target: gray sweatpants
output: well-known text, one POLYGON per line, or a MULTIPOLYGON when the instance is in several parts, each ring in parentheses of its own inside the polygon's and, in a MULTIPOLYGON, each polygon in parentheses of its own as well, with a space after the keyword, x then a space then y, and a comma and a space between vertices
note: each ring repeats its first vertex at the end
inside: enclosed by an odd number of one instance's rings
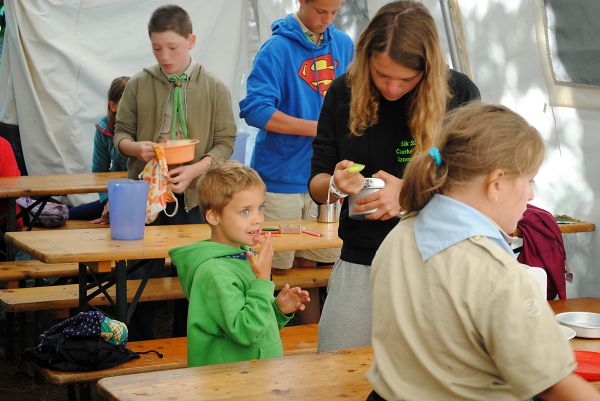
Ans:
POLYGON ((327 290, 327 296, 319 323, 318 352, 337 349, 370 345, 371 339, 372 308, 370 282, 371 267, 347 262, 339 259, 334 266, 327 290))

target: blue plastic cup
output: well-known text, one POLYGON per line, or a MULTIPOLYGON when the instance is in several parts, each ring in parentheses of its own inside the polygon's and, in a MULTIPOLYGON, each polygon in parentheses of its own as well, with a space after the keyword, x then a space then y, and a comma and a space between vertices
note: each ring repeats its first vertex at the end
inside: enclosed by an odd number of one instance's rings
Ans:
POLYGON ((145 180, 117 179, 108 181, 109 214, 111 238, 117 240, 136 240, 144 238, 144 232, 148 184, 145 180))

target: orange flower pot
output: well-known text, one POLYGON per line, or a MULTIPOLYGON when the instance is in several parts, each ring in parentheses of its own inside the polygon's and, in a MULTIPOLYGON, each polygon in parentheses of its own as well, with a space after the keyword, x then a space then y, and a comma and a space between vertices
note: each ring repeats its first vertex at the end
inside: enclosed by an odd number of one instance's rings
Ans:
POLYGON ((195 139, 193 140, 169 140, 166 142, 157 144, 164 149, 166 160, 168 165, 180 164, 188 162, 193 160, 195 156, 195 146, 199 141, 195 139))

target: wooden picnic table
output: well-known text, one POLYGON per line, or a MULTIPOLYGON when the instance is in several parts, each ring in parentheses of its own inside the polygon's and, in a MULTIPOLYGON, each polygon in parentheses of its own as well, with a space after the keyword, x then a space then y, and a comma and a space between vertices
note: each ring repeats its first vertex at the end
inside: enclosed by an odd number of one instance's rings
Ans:
MULTIPOLYGON (((303 401, 308 399, 329 400, 364 401, 372 389, 365 378, 365 374, 373 359, 372 348, 366 347, 315 354, 294 355, 278 358, 145 373, 101 379, 98 383, 99 393, 108 401, 143 401, 153 399, 176 399, 180 401, 227 400, 238 401, 255 400, 272 400, 303 401)), ((600 298, 583 298, 561 301, 551 301, 550 305, 556 313, 583 310, 600 312, 600 298)), ((598 350, 600 339, 574 339, 570 341, 575 350, 598 350)), ((595 386, 600 389, 600 382, 593 382, 595 386)))
MULTIPOLYGON (((9 243, 46 263, 78 262, 80 267, 79 281, 80 299, 80 306, 84 306, 93 298, 114 284, 116 295, 115 305, 118 319, 127 323, 137 303, 137 298, 128 308, 127 301, 127 272, 140 266, 126 261, 167 258, 169 249, 210 238, 210 227, 206 224, 190 224, 185 225, 145 226, 143 240, 114 240, 110 238, 110 228, 64 230, 59 233, 47 231, 9 232, 5 237, 9 243), (88 276, 88 267, 96 273, 107 273, 98 282, 88 276), (96 286, 100 290, 87 291, 96 286), (113 261, 116 267, 112 268, 113 261)), ((321 233, 320 237, 307 234, 285 234, 273 235, 274 250, 279 251, 336 248, 341 247, 342 242, 337 235, 338 223, 322 223, 302 220, 266 221, 262 227, 270 227, 282 225, 299 225, 313 231, 321 233)), ((140 296, 145 286, 145 280, 138 290, 140 296)))
MULTIPOLYGON (((0 199, 6 199, 8 203, 6 214, 4 232, 11 232, 16 230, 16 199, 23 196, 39 198, 33 203, 26 209, 29 210, 38 205, 42 205, 41 210, 48 200, 53 196, 101 192, 107 191, 107 184, 110 179, 118 179, 127 177, 127 172, 110 172, 106 173, 90 173, 37 176, 0 177, 0 199)), ((7 255, 7 260, 14 260, 15 252, 13 246, 8 246, 7 255)), ((22 215, 28 212, 23 210, 22 215)), ((29 228, 33 225, 34 221, 32 221, 29 228)))
POLYGON ((127 178, 127 172, 110 172, 106 173, 89 173, 36 176, 0 177, 0 199, 14 199, 23 196, 29 196, 33 197, 44 196, 51 196, 103 192, 107 190, 107 181, 111 179, 127 178))

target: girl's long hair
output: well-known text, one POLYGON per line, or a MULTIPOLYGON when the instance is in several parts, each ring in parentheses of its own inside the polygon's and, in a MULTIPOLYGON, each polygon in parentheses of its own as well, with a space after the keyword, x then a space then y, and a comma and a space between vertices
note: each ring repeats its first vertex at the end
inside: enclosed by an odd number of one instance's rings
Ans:
POLYGON ((411 94, 409 113, 410 117, 409 126, 416 144, 415 153, 431 146, 433 139, 440 129, 450 95, 448 85, 448 69, 443 57, 435 24, 427 9, 420 2, 410 1, 395 1, 383 6, 372 19, 358 40, 355 59, 348 71, 348 79, 351 89, 351 97, 349 127, 351 133, 356 136, 361 136, 367 128, 378 122, 380 94, 370 76, 370 60, 373 55, 383 53, 396 63, 410 69, 422 72, 423 76, 411 94))

